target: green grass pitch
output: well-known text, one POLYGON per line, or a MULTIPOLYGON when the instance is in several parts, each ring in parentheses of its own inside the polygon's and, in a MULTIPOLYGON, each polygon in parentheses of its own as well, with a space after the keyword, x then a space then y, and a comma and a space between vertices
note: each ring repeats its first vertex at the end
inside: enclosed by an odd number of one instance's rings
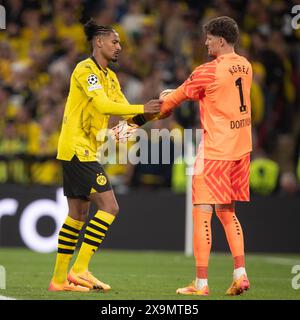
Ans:
POLYGON ((210 296, 206 297, 197 297, 176 295, 175 290, 179 287, 187 285, 194 277, 195 270, 193 257, 186 257, 182 252, 162 252, 128 251, 104 250, 94 255, 90 268, 94 275, 111 285, 112 289, 109 293, 93 292, 86 293, 48 292, 47 289, 54 265, 55 259, 55 253, 47 254, 41 254, 22 249, 0 248, 0 264, 6 268, 6 289, 0 289, 0 296, 11 297, 18 299, 35 300, 35 299, 60 300, 72 299, 81 300, 89 299, 94 300, 161 300, 234 299, 257 299, 261 300, 278 299, 300 299, 300 290, 292 289, 292 278, 296 275, 291 273, 293 265, 300 265, 300 255, 264 254, 253 255, 249 253, 246 257, 247 269, 251 284, 251 289, 243 295, 235 297, 228 297, 223 294, 232 281, 232 260, 230 255, 213 253, 210 258, 209 273, 210 296))

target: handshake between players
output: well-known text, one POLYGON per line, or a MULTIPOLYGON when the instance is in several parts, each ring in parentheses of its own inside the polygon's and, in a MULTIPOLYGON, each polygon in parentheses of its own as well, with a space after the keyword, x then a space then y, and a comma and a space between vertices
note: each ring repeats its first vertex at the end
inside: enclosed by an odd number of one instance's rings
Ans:
POLYGON ((173 91, 173 89, 166 89, 159 94, 159 99, 149 100, 144 106, 144 114, 136 116, 126 121, 122 121, 111 129, 112 136, 114 140, 118 142, 125 143, 133 134, 136 130, 147 122, 153 120, 158 120, 163 119, 169 116, 172 112, 166 113, 161 113, 161 106, 163 102, 163 98, 167 95, 173 91))

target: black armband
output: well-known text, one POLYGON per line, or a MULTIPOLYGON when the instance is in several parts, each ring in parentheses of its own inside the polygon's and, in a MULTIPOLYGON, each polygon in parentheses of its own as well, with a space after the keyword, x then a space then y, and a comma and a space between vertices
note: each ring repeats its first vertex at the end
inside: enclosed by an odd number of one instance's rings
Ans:
POLYGON ((144 125, 147 121, 144 116, 145 115, 139 114, 141 115, 137 115, 132 118, 132 120, 136 125, 140 126, 144 125))

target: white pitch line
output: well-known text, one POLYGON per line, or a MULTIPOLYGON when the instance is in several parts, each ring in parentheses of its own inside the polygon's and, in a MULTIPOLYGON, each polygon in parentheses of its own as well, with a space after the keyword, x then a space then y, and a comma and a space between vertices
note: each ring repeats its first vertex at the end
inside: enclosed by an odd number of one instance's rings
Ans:
POLYGON ((0 295, 0 300, 16 300, 16 298, 5 296, 0 295))
POLYGON ((274 256, 270 256, 262 259, 264 260, 264 261, 275 264, 284 265, 288 265, 290 266, 299 264, 300 266, 300 259, 284 258, 274 256))

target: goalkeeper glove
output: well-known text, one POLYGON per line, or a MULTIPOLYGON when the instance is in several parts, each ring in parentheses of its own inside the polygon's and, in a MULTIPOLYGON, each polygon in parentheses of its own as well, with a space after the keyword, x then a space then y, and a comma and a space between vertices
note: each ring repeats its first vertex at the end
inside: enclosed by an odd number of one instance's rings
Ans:
POLYGON ((111 130, 112 134, 112 138, 117 142, 124 143, 128 141, 128 140, 132 135, 139 127, 138 125, 129 123, 126 121, 120 121, 118 125, 114 126, 111 130))

